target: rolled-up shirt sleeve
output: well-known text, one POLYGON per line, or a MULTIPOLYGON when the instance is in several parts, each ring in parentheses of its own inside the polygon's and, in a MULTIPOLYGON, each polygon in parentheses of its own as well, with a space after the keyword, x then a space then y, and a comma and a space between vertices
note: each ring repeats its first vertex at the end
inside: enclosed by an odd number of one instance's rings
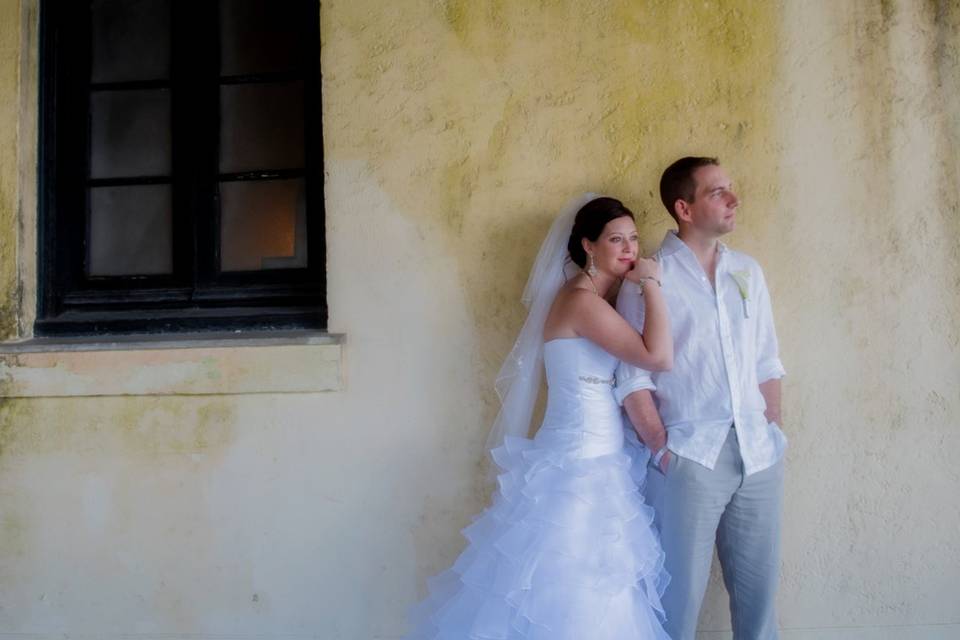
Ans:
MULTIPOLYGON (((634 392, 645 389, 652 390, 656 389, 651 372, 625 362, 621 361, 616 372, 616 385, 614 391, 617 402, 622 405, 625 398, 634 392)), ((642 331, 644 320, 644 311, 645 307, 643 299, 636 284, 625 281, 619 293, 617 301, 617 311, 638 331, 642 331)))
POLYGON ((775 330, 772 308, 769 292, 761 269, 757 267, 758 280, 757 301, 757 343, 756 347, 757 359, 757 380, 759 384, 772 379, 778 379, 784 376, 786 372, 779 357, 777 336, 775 330))

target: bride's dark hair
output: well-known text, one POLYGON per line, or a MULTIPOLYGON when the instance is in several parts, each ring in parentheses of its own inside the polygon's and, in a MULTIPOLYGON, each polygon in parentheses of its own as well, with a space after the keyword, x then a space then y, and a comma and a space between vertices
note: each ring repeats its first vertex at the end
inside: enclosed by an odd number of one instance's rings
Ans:
POLYGON ((587 257, 581 241, 583 237, 593 242, 597 240, 606 224, 612 220, 625 216, 635 220, 634 214, 619 200, 608 197, 598 197, 587 203, 577 212, 567 247, 571 260, 582 268, 586 265, 587 257))

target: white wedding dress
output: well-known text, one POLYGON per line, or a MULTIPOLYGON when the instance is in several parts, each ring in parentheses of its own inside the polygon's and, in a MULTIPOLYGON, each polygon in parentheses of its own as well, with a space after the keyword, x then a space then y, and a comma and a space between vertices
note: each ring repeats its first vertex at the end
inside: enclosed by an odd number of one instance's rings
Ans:
POLYGON ((663 569, 663 554, 652 526, 653 510, 644 503, 638 486, 645 476, 646 451, 641 449, 632 430, 624 431, 621 411, 611 391, 617 359, 585 338, 549 340, 544 346, 544 363, 549 388, 545 419, 533 440, 508 436, 503 445, 491 453, 502 470, 492 505, 462 532, 470 543, 451 568, 429 581, 430 596, 414 610, 414 631, 410 638, 441 640, 641 640, 669 638, 661 627, 660 597, 668 579, 663 569))

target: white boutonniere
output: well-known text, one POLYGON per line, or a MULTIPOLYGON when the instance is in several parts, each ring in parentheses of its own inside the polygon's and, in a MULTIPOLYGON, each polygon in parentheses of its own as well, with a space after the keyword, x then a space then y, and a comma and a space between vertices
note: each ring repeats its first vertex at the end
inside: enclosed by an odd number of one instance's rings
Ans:
POLYGON ((742 301, 744 317, 749 318, 748 306, 749 294, 749 284, 750 272, 746 270, 732 271, 730 274, 736 283, 742 301))

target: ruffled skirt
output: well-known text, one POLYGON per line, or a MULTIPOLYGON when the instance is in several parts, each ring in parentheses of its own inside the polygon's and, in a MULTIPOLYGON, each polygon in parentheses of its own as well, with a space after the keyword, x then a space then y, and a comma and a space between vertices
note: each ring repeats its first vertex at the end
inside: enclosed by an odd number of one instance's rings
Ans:
POLYGON ((663 611, 659 600, 669 579, 663 569, 663 554, 652 526, 653 510, 644 503, 637 484, 644 478, 644 461, 626 453, 638 451, 628 443, 626 450, 593 458, 576 457, 575 448, 559 447, 519 438, 508 438, 504 445, 493 451, 493 458, 503 470, 493 504, 462 532, 470 543, 451 568, 428 581, 430 596, 413 611, 414 632, 408 638, 439 640, 669 640, 661 625, 663 611))

